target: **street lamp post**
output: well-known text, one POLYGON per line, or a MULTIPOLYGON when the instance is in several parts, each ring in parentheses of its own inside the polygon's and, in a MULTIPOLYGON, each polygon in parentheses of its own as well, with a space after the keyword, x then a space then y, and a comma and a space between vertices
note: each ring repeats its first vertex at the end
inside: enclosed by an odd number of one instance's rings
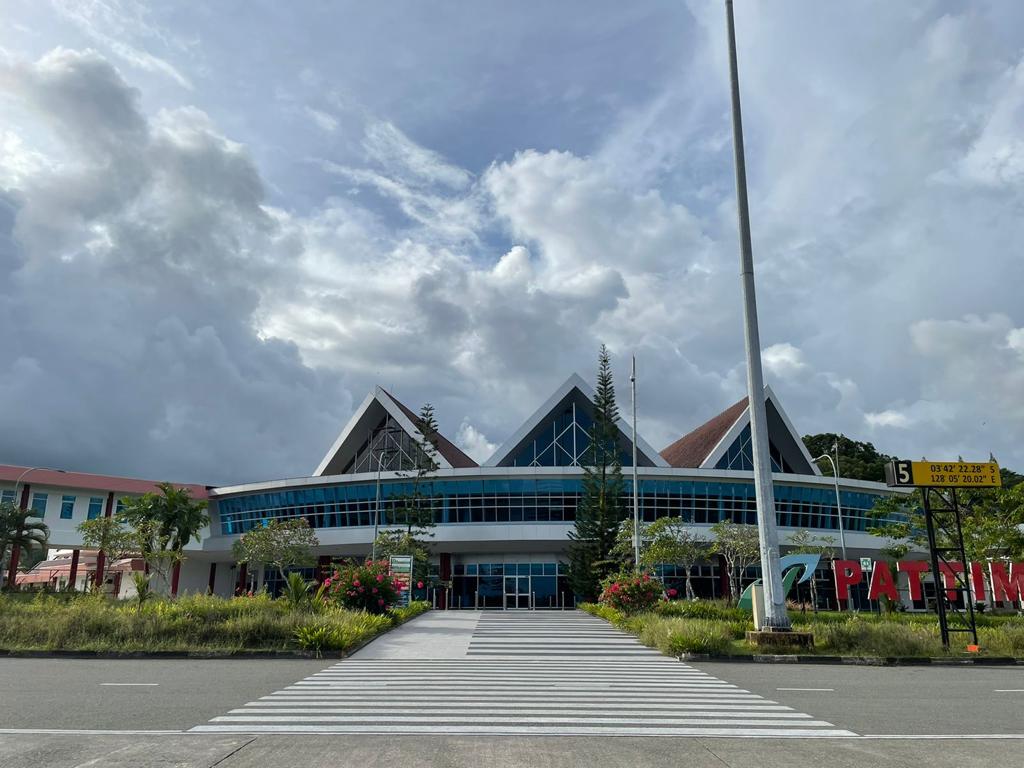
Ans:
MULTIPOLYGON (((847 554, 845 540, 845 534, 839 487, 839 476, 837 463, 830 454, 826 453, 812 460, 817 462, 823 459, 827 459, 832 467, 833 472, 836 503, 841 552, 843 560, 847 560, 847 554)), ((853 610, 852 596, 848 593, 847 598, 847 609, 851 611, 853 610)))
POLYGON ((633 507, 634 529, 633 536, 635 563, 635 569, 638 574, 640 570, 640 524, 637 456, 637 422, 636 399, 636 367, 634 354, 632 361, 631 374, 630 378, 632 399, 632 463, 633 507))
POLYGON ((373 539, 371 547, 371 560, 376 562, 376 549, 379 525, 381 502, 381 477, 382 463, 384 456, 383 450, 378 453, 378 464, 376 476, 376 499, 374 513, 374 524, 373 539))
POLYGON ((791 624, 785 607, 785 592, 782 581, 773 484, 772 480, 759 332, 758 327, 745 167, 733 6, 732 0, 726 0, 728 43, 738 220, 741 259, 741 276, 744 307, 745 343, 753 467, 765 608, 765 625, 768 630, 790 630, 791 624))

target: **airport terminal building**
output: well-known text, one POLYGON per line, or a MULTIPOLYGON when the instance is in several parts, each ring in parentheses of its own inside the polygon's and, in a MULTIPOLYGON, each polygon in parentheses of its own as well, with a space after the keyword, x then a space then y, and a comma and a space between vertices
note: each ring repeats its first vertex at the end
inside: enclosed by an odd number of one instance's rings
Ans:
MULTIPOLYGON (((572 375, 484 464, 478 464, 442 435, 435 436, 437 470, 422 482, 435 504, 432 571, 439 586, 426 596, 445 608, 558 608, 575 602, 566 578, 568 533, 572 529, 593 418, 592 391, 580 376, 572 375)), ((189 549, 180 576, 179 591, 210 591, 226 595, 261 582, 262 575, 234 565, 231 545, 243 533, 270 520, 304 517, 317 534, 321 569, 334 558, 369 555, 376 511, 382 528, 393 522, 393 513, 412 489, 410 477, 423 436, 417 428, 416 413, 380 387, 366 397, 311 476, 223 487, 189 486, 195 497, 208 499, 212 526, 189 549)), ((682 516, 710 539, 709 526, 721 520, 756 523, 748 408, 745 398, 658 452, 640 437, 637 446, 640 514, 647 522, 663 516, 682 516)), ((83 545, 75 527, 85 518, 115 513, 118 499, 152 490, 152 482, 61 471, 0 466, 0 495, 37 510, 51 529, 51 547, 73 551, 42 564, 31 581, 61 584, 95 577, 74 551, 83 545)), ((822 476, 771 388, 766 393, 777 516, 782 540, 801 529, 840 539, 834 479, 822 476)), ((840 478, 839 487, 847 556, 876 556, 884 541, 867 533, 870 511, 878 497, 893 492, 881 484, 840 478)), ((717 557, 694 570, 694 587, 704 596, 724 595, 726 575, 717 557)), ((633 495, 631 426, 620 419, 619 438, 627 496, 633 495)), ((819 573, 823 594, 831 594, 831 575, 823 568, 819 573)), ((683 576, 669 570, 663 574, 669 584, 683 576)))

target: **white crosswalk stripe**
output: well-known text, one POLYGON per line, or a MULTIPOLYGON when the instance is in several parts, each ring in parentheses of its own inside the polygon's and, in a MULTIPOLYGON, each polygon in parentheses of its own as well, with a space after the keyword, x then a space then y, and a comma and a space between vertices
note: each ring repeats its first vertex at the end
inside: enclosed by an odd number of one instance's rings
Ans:
POLYGON ((480 620, 464 658, 428 659, 347 659, 294 684, 211 720, 192 731, 231 733, 450 734, 479 735, 615 735, 769 737, 836 737, 853 733, 743 689, 643 647, 632 638, 587 614, 575 613, 485 614, 480 620))

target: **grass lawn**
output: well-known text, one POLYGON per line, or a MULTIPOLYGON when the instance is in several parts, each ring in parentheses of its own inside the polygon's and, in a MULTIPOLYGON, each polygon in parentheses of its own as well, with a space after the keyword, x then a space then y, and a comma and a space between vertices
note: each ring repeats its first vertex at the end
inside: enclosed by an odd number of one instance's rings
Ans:
POLYGON ((228 653, 242 651, 326 651, 343 653, 427 610, 430 605, 421 601, 379 616, 328 605, 314 606, 310 602, 295 608, 285 600, 262 595, 226 599, 202 594, 171 599, 155 598, 140 607, 133 601, 116 601, 100 595, 78 594, 0 595, 0 649, 10 651, 39 651, 56 650, 116 652, 161 651, 228 653))
MULTIPOLYGON (((757 651, 745 639, 745 633, 754 628, 750 613, 710 601, 675 601, 661 604, 649 612, 629 616, 606 605, 584 604, 581 608, 635 635, 645 644, 673 656, 688 653, 727 655, 749 655, 757 651)), ((850 656, 889 657, 927 657, 962 656, 966 648, 955 648, 948 652, 942 646, 936 617, 931 614, 896 613, 889 615, 862 613, 852 616, 844 612, 790 613, 795 628, 812 632, 816 641, 813 649, 773 649, 772 653, 791 653, 850 656)), ((977 620, 981 656, 998 657, 1024 657, 1024 617, 1017 615, 1004 616, 978 615, 977 620)))

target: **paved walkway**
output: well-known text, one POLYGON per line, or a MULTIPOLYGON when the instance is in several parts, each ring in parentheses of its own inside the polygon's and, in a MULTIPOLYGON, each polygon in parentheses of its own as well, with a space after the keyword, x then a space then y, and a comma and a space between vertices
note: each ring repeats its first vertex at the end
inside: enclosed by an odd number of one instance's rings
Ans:
POLYGON ((582 612, 432 612, 377 641, 350 658, 191 730, 198 732, 237 733, 276 733, 624 736, 811 737, 853 736, 849 731, 750 692, 643 647, 631 637, 582 612))

